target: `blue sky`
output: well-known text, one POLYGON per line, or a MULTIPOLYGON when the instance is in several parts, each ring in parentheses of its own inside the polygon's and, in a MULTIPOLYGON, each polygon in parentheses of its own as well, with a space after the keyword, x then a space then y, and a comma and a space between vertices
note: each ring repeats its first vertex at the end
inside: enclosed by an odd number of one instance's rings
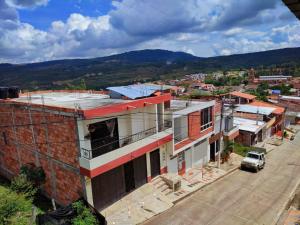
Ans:
POLYGON ((204 57, 251 52, 290 47, 300 47, 300 23, 280 0, 143 0, 4 0, 0 0, 0 62, 19 63, 32 62, 68 58, 87 58, 114 54, 132 50, 160 48, 175 51, 184 51, 195 55, 204 57))

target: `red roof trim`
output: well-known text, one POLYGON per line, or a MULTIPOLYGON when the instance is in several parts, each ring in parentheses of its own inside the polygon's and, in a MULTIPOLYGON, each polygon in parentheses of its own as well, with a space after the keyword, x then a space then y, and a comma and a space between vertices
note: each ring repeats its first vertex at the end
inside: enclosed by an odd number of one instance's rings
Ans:
POLYGON ((90 119, 96 117, 103 116, 111 114, 129 110, 145 107, 146 105, 153 104, 158 104, 167 101, 171 100, 171 94, 164 94, 160 96, 158 96, 145 98, 131 101, 131 102, 116 104, 111 105, 92 109, 86 110, 82 110, 85 118, 90 119))
POLYGON ((101 166, 91 170, 85 169, 87 168, 80 167, 80 173, 85 176, 92 178, 97 176, 108 171, 117 167, 140 156, 144 155, 144 154, 153 150, 166 143, 171 141, 173 137, 172 133, 170 135, 155 141, 147 145, 140 148, 135 151, 112 161, 101 166))

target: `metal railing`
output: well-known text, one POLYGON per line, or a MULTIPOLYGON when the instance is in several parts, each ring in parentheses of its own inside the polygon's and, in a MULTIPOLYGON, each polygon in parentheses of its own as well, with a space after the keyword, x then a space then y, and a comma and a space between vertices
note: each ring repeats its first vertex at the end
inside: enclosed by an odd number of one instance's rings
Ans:
POLYGON ((208 122, 208 123, 201 126, 201 131, 205 130, 211 127, 213 123, 212 121, 210 122, 208 122))
POLYGON ((163 124, 160 124, 159 126, 159 130, 158 128, 159 132, 160 132, 170 128, 172 128, 172 121, 170 120, 164 120, 163 124))
POLYGON ((114 141, 104 144, 94 147, 92 150, 84 149, 86 148, 81 148, 81 157, 88 159, 91 159, 115 150, 119 148, 141 140, 145 138, 155 134, 156 132, 156 126, 152 128, 148 129, 126 137, 122 138, 118 140, 114 141))

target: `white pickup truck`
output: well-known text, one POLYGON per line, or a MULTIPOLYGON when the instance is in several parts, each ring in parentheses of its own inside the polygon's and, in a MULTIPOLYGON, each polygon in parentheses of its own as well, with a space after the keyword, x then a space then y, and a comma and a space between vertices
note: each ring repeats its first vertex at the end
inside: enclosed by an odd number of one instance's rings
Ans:
POLYGON ((256 173, 257 172, 261 169, 263 169, 265 165, 265 157, 264 153, 252 151, 251 151, 247 153, 246 157, 242 160, 241 165, 241 169, 254 169, 256 173))

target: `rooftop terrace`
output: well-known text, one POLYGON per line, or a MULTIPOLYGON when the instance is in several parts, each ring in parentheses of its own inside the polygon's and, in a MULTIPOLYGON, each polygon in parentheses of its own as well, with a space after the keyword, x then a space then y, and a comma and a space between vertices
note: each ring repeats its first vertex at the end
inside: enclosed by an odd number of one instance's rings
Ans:
POLYGON ((65 108, 76 109, 80 109, 85 110, 103 106, 121 103, 130 102, 130 100, 115 99, 111 99, 108 95, 100 94, 95 94, 87 92, 72 92, 64 91, 66 92, 60 91, 56 92, 48 91, 50 92, 35 93, 35 92, 23 94, 18 98, 10 99, 10 101, 23 103, 27 103, 41 105, 58 107, 65 108))

